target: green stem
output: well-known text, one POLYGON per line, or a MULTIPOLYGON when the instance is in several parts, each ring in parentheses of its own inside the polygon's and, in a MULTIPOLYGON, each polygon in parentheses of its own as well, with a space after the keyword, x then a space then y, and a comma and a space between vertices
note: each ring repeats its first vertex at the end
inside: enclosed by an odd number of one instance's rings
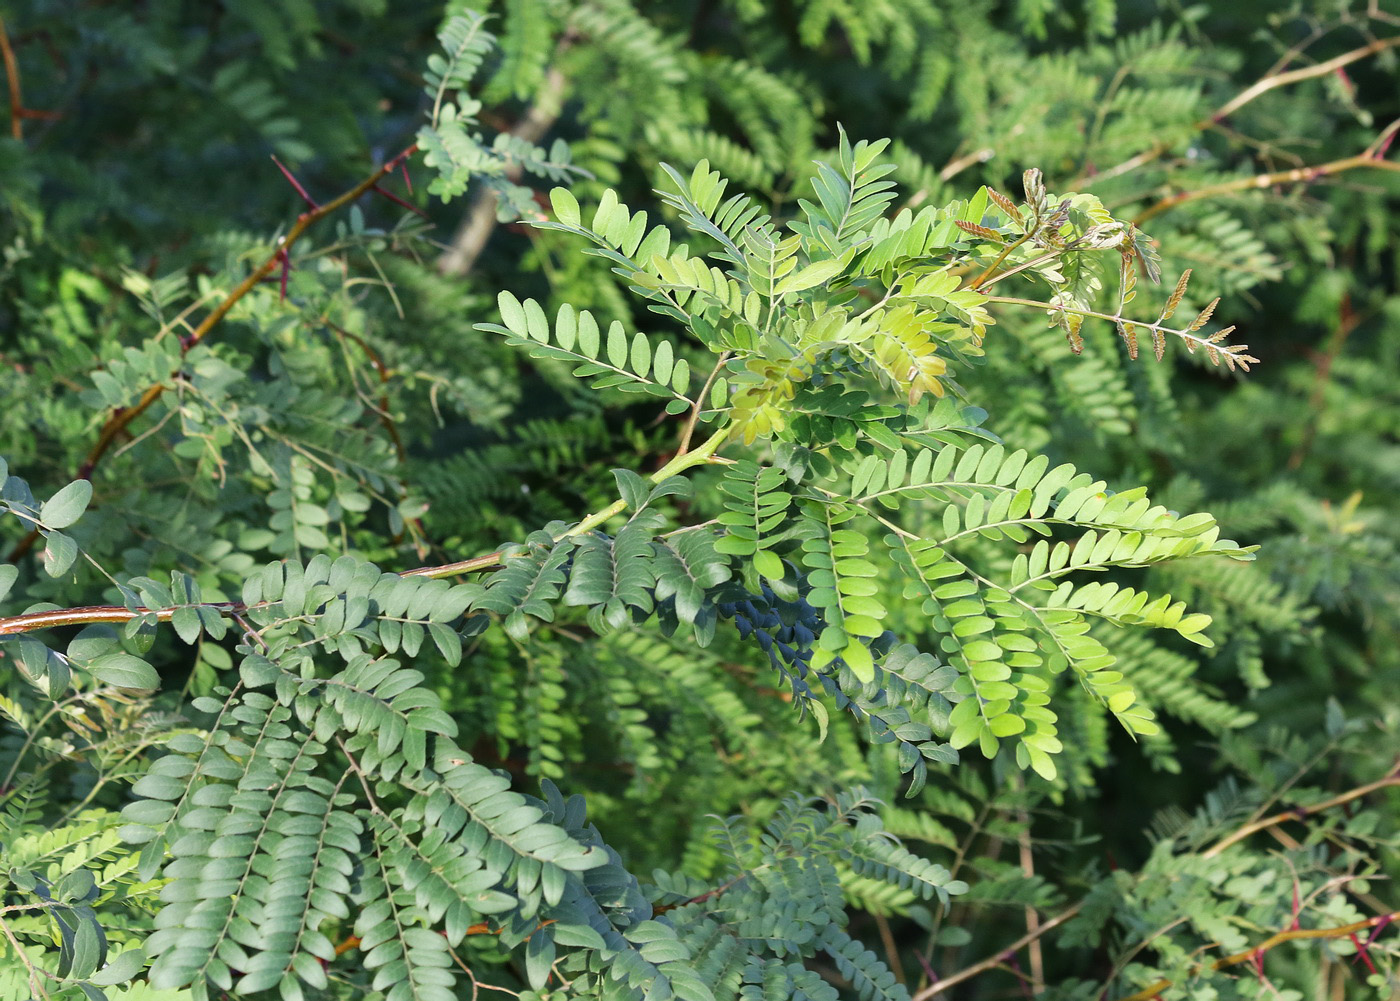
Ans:
MULTIPOLYGON (((731 432, 734 425, 729 425, 716 432, 702 444, 691 451, 677 455, 663 467, 649 476, 650 481, 657 484, 690 468, 709 463, 717 450, 721 447, 731 432)), ((585 534, 626 509, 626 501, 619 499, 607 507, 587 517, 558 537, 562 539, 585 534)))
MULTIPOLYGON (((177 608, 131 610, 120 606, 97 606, 92 607, 59 609, 4 618, 0 618, 0 635, 14 635, 46 628, 101 622, 123 623, 142 615, 153 615, 160 621, 169 621, 177 608)), ((719 430, 694 450, 677 455, 661 468, 649 476, 650 481, 657 484, 688 469, 713 462, 715 454, 728 438, 734 427, 730 425, 719 430)), ((498 568, 503 555, 499 551, 463 561, 439 566, 417 568, 403 572, 402 576, 448 577, 464 573, 498 568)), ((557 538, 562 539, 585 534, 626 509, 626 501, 618 500, 607 507, 590 515, 557 538)), ((240 602, 219 602, 205 605, 225 614, 236 614, 248 609, 240 602)))
POLYGON ((677 451, 678 456, 689 451, 689 445, 712 386, 733 352, 727 350, 721 353, 716 363, 697 396, 689 418, 683 432, 677 451))
POLYGON ((1019 239, 1007 245, 985 270, 966 287, 972 290, 978 289, 994 274, 997 269, 1013 251, 1025 243, 1032 236, 1032 231, 1028 229, 1019 239))

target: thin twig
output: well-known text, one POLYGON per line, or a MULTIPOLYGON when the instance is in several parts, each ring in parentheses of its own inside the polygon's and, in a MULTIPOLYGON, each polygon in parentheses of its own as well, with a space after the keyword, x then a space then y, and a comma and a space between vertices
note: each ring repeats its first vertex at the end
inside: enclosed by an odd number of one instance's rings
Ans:
POLYGON ((926 1001, 956 985, 1004 963, 1007 955, 1012 954, 1048 932, 1076 917, 1085 904, 1081 901, 1052 918, 1040 924, 1034 932, 1029 932, 995 954, 942 979, 913 995, 910 1001, 926 1001))
POLYGON ((681 436, 676 455, 682 455, 687 452, 701 412, 711 388, 732 353, 727 350, 720 354, 714 367, 711 371, 697 396, 690 416, 681 436))
MULTIPOLYGON (((1027 933, 1036 936, 1028 943, 1029 963, 1031 973, 1030 988, 1033 994, 1040 994, 1045 988, 1045 970, 1040 931, 1041 922, 1038 910, 1033 904, 1027 904, 1024 909, 1027 933)), ((1023 804, 1018 807, 1018 831, 1017 838, 1019 859, 1023 873, 1027 879, 1034 879, 1035 871, 1029 813, 1023 804)), ((1021 777, 1021 786, 1024 790, 1024 777, 1021 777)))
MULTIPOLYGON (((352 203, 375 186, 383 176, 396 170, 399 164, 418 150, 416 143, 392 158, 351 189, 324 205, 301 214, 271 254, 255 269, 189 334, 181 339, 182 357, 203 340, 237 303, 284 262, 290 249, 313 223, 352 203)), ((133 406, 115 409, 104 424, 97 439, 76 474, 77 479, 91 479, 93 471, 115 441, 137 417, 146 412, 163 394, 165 386, 159 383, 148 388, 133 406)), ((7 562, 15 562, 31 549, 38 537, 38 530, 32 530, 13 548, 7 562)))
POLYGON ((1300 820, 1351 801, 1383 788, 1400 786, 1400 771, 1394 771, 1386 776, 1371 783, 1349 790, 1329 799, 1310 806, 1293 808, 1245 825, 1204 851, 1202 857, 1209 858, 1218 855, 1231 846, 1258 832, 1289 821, 1300 820))
POLYGON ((369 359, 379 378, 383 392, 378 403, 376 413, 391 439, 400 462, 404 461, 407 453, 397 426, 390 413, 390 401, 387 391, 387 387, 391 374, 377 350, 365 339, 327 319, 325 324, 339 335, 354 342, 369 359))
POLYGON ((1271 90, 1304 80, 1327 75, 1347 65, 1400 44, 1400 35, 1384 39, 1375 39, 1366 45, 1342 54, 1330 60, 1263 78, 1218 109, 1211 117, 1212 122, 1222 119, 1271 90))
MULTIPOLYGON (((1381 779, 1352 789, 1312 806, 1290 810, 1244 825, 1203 852, 1202 857, 1213 857, 1239 841, 1267 828, 1292 820, 1299 820, 1346 803, 1385 787, 1400 785, 1400 767, 1381 779)), ((936 982, 913 995, 910 1001, 926 1001, 949 988, 1002 964, 1007 954, 1015 952, 1076 916, 1085 905, 1082 900, 1042 924, 1034 934, 1029 932, 1008 946, 976 963, 936 982)), ((1379 925, 1384 915, 1341 930, 1339 934, 1379 925)), ((1294 933, 1293 938, 1326 937, 1325 933, 1314 931, 1303 934, 1294 933)), ((1149 992, 1119 1001, 1144 1001, 1154 995, 1149 992)), ((1275 939, 1269 939, 1261 948, 1268 948, 1275 939)), ((1238 955, 1253 955, 1256 949, 1238 955)), ((1158 990, 1164 989, 1168 984, 1158 985, 1158 990)), ((1233 956, 1221 961, 1222 966, 1233 956)))
MULTIPOLYGON (((1289 929, 1276 933, 1256 946, 1196 967, 1191 972, 1192 976, 1208 970, 1216 971, 1248 962, 1259 962, 1267 951, 1287 942, 1300 940, 1341 938, 1354 935, 1359 931, 1377 928, 1400 918, 1400 911, 1392 911, 1338 927, 1314 929, 1289 929)), ((1162 979, 1130 995, 1122 997, 1117 1001, 1149 1001, 1174 984, 1172 980, 1162 979)))
MULTIPOLYGON (((281 264, 290 249, 312 224, 355 201, 376 185, 383 176, 394 171, 402 161, 417 151, 416 143, 397 155, 351 189, 329 202, 313 210, 301 214, 276 249, 225 298, 182 342, 182 353, 186 353, 202 341, 236 304, 281 264)), ((135 406, 115 412, 104 427, 78 474, 79 478, 88 479, 114 438, 138 416, 150 407, 163 392, 163 385, 158 384, 148 389, 135 406)))
POLYGON ((965 288, 971 290, 975 290, 980 288, 991 280, 997 269, 1011 253, 1029 240, 1033 234, 1033 230, 1028 228, 1026 233, 1014 242, 1007 244, 993 261, 971 282, 965 288))
MULTIPOLYGON (((1206 118, 1195 123, 1192 130, 1198 132, 1210 128, 1235 111, 1271 90, 1307 79, 1324 76, 1344 66, 1400 44, 1400 35, 1385 39, 1379 39, 1324 62, 1282 73, 1271 72, 1227 102, 1206 118)), ((1095 183, 1118 176, 1158 159, 1171 147, 1169 140, 1153 144, 1146 150, 1111 168, 1095 173, 1092 177, 1082 176, 1069 183, 1066 187, 1073 189, 1088 183, 1095 183)))
POLYGON ((19 141, 23 141, 23 130, 22 121, 24 113, 17 61, 12 50, 2 16, 0 19, 0 54, 3 58, 9 95, 11 137, 19 141))
MULTIPOLYGON (((229 601, 155 609, 145 608, 132 609, 121 606, 90 606, 35 612, 0 619, 0 635, 16 635, 48 628, 96 623, 125 623, 142 616, 153 616, 159 621, 169 621, 180 607, 204 607, 235 618, 252 609, 266 607, 269 601, 250 606, 238 601, 229 601)), ((700 446, 685 455, 678 455, 648 477, 657 484, 696 466, 727 461, 714 455, 726 441, 732 430, 731 426, 719 430, 700 446)), ((401 576, 420 576, 439 578, 496 569, 501 566, 504 555, 502 550, 467 560, 444 565, 421 567, 401 572, 401 576)), ((625 502, 620 500, 588 516, 557 536, 556 541, 585 534, 627 508, 625 502)))
MULTIPOLYGON (((1236 191, 1265 188, 1284 183, 1307 183, 1323 177, 1361 168, 1370 168, 1400 172, 1400 164, 1382 159, 1372 151, 1380 148, 1379 143, 1372 143, 1364 153, 1311 167, 1293 168, 1234 179, 1167 196, 1145 209, 1133 219, 1133 224, 1139 226, 1148 219, 1186 202, 1236 191)), ((1392 136, 1400 122, 1392 124, 1386 131, 1392 136)))
POLYGON ((0 931, 10 943, 12 949, 26 969, 30 986, 35 995, 46 999, 50 997, 49 993, 40 980, 39 971, 34 965, 11 930, 8 923, 0 918, 0 931))

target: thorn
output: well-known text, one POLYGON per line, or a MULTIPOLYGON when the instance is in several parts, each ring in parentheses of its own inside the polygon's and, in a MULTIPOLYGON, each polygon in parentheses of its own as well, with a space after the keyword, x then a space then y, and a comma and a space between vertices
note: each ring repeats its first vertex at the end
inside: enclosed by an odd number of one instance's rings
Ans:
POLYGON ((1355 86, 1351 79, 1343 67, 1338 67, 1335 71, 1336 75, 1347 94, 1348 98, 1354 98, 1355 94, 1355 86))
POLYGON ((377 193, 395 203, 423 218, 428 218, 427 214, 422 210, 378 185, 374 185, 372 190, 377 193))
POLYGON ((291 266, 289 256, 284 248, 279 251, 279 257, 282 263, 280 278, 280 301, 285 301, 287 296, 288 277, 291 266))
POLYGON ((320 206, 315 202, 300 183, 275 155, 271 157, 275 164, 285 177, 307 204, 314 210, 319 210, 320 206))
POLYGON ((930 984, 938 983, 940 979, 932 967, 928 959, 920 952, 916 952, 915 955, 929 981, 930 984))
POLYGON ((1361 943, 1355 933, 1352 933, 1348 936, 1357 950, 1357 958, 1363 961, 1371 974, 1376 974, 1378 971, 1369 956, 1367 947, 1361 943))

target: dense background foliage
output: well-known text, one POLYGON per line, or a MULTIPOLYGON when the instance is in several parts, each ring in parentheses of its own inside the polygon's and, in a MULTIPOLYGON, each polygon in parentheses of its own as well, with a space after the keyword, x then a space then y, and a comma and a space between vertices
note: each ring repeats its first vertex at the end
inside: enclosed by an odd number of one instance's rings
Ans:
MULTIPOLYGON (((0 141, 0 455, 9 463, 0 502, 0 668, 0 997, 179 998, 229 988, 271 996, 475 997, 479 991, 651 996, 1053 997, 1389 997, 1395 993, 1400 685, 1400 182, 1395 165, 1400 17, 1385 4, 940 2, 521 0, 486 6, 489 46, 465 7, 372 0, 115 4, 20 0, 3 11, 9 137, 0 141), (629 290, 641 230, 663 225, 670 252, 725 253, 723 226, 704 228, 704 161, 777 221, 806 220, 811 267, 901 210, 948 209, 926 252, 964 285, 991 274, 1015 214, 1032 215, 1035 168, 1051 194, 1087 192, 1075 211, 1141 226, 1140 265, 1161 255, 1162 288, 1140 276, 1126 316, 1149 324, 1189 268, 1176 323, 1208 305, 1260 363, 1244 376, 1169 338, 1161 363, 1146 327, 1133 360, 1113 324, 1003 301, 976 351, 977 300, 934 295, 944 338, 900 371, 823 356, 809 378, 629 290), (1046 667, 1055 732, 1041 731, 1025 688, 971 730, 956 676, 998 685, 952 620, 992 623, 1020 656, 991 580, 1013 579, 1037 536, 981 532, 965 492, 950 502, 900 466, 912 497, 875 511, 913 538, 967 535, 965 559, 988 579, 919 591, 869 519, 820 551, 809 481, 834 464, 847 497, 878 495, 889 438, 900 449, 957 447, 958 479, 1013 482, 1021 467, 961 458, 997 443, 1090 473, 1078 504, 1141 486, 1170 512, 1207 511, 1258 559, 1137 560, 1082 546, 1095 579, 1185 601, 1173 632, 1093 615, 1075 670, 1046 667), (822 229, 844 162, 874 163, 880 138, 895 186, 822 229), (295 902, 261 900, 214 930, 203 904, 294 873, 296 852, 319 860, 295 902), (580 375, 559 350, 565 305, 629 332, 580 375), (220 880, 245 820, 286 809, 285 843, 234 881, 220 880), (831 594, 864 598, 878 629, 829 639, 831 594), (669 568, 599 592, 599 566, 642 553, 669 568), (589 228, 606 234, 618 200, 651 220, 589 255, 589 228), (703 398, 711 347, 756 360, 703 398), (454 563, 472 587, 377 575, 454 563), (714 464, 697 447, 730 419, 737 433, 714 464), (257 798, 295 774, 302 807, 257 798), (822 559, 851 567, 857 584, 821 583, 822 559), (804 675, 816 634, 838 667, 804 675)), ((1046 261, 992 291, 1115 314, 1123 291, 1116 247, 1102 246, 1104 267, 1046 261)), ((866 257, 796 283, 788 334, 883 273, 866 257)), ((1066 508, 1052 540, 1083 543, 1109 516, 1066 508)), ((1208 523, 1163 537, 1183 556, 1208 523)))

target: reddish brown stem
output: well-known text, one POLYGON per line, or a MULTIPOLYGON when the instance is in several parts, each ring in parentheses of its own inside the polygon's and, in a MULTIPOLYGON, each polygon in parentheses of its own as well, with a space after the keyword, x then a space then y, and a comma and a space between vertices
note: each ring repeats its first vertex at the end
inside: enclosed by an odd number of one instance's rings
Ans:
MULTIPOLYGON (((292 247, 312 224, 353 202, 375 186, 383 175, 396 169, 401 161, 416 152, 416 143, 379 168, 353 188, 322 206, 301 214, 273 253, 235 288, 189 335, 185 352, 201 342, 235 305, 282 262, 292 247)), ((109 448, 116 435, 153 404, 164 389, 161 385, 150 387, 136 405, 113 414, 107 423, 79 472, 79 478, 90 478, 91 472, 109 448)))
POLYGON ((1167 196, 1141 212, 1132 222, 1137 226, 1159 214, 1185 202, 1237 191, 1265 188, 1288 183, 1308 183, 1323 177, 1361 168, 1400 171, 1400 165, 1379 158, 1371 148, 1361 154, 1310 167, 1295 168, 1235 179, 1167 196))
MULTIPOLYGON (((1209 970, 1218 970, 1245 963, 1254 963, 1257 967, 1261 966, 1263 954, 1275 947, 1290 941, 1313 939, 1330 939, 1354 936, 1358 931, 1380 927, 1400 917, 1400 910, 1375 916, 1342 926, 1316 929, 1290 929, 1276 933, 1258 945, 1234 954, 1198 966, 1192 971, 1193 975, 1209 970)), ((1117 1001, 1148 1001, 1174 984, 1172 980, 1162 979, 1133 994, 1122 997, 1117 1001)))
MULTIPOLYGON (((1203 852, 1203 857, 1212 857, 1253 834, 1292 820, 1298 820, 1342 805, 1385 787, 1400 785, 1400 767, 1380 779, 1346 791, 1319 803, 1282 812, 1244 825, 1203 852)), ((927 1001, 956 985, 1000 965, 1008 953, 1013 954, 1079 914, 1085 902, 1079 901, 998 952, 935 982, 914 994, 911 1001, 927 1001)), ((1300 930, 1283 932, 1266 941, 1260 948, 1268 949, 1279 942, 1281 935, 1297 938, 1336 937, 1365 928, 1381 928, 1391 920, 1400 919, 1400 912, 1393 912, 1335 930, 1336 934, 1329 936, 1326 930, 1300 930)), ((1146 1001, 1172 984, 1168 981, 1163 981, 1119 1001, 1146 1001)), ((1256 951, 1252 949, 1218 961, 1216 968, 1249 958, 1256 951)))
MULTIPOLYGON (((88 606, 31 613, 0 619, 0 635, 15 635, 48 628, 99 623, 121 624, 146 615, 154 615, 158 621, 169 621, 178 608, 152 609, 143 608, 134 610, 121 606, 88 606)), ((240 602, 222 602, 203 605, 226 614, 236 615, 246 611, 248 607, 240 602)))
MULTIPOLYGON (((1203 131, 1215 125, 1235 111, 1271 90, 1303 80, 1327 75, 1342 67, 1400 44, 1400 35, 1389 38, 1374 40, 1366 45, 1349 51, 1327 61, 1285 72, 1271 72, 1224 104, 1208 117, 1196 123, 1192 131, 1203 131)), ((1072 190, 1091 180, 1096 182, 1120 175, 1158 159, 1170 148, 1170 142, 1158 142, 1144 151, 1113 167, 1095 174, 1092 178, 1081 176, 1066 186, 1072 190)))
POLYGON ((286 168, 275 155, 270 158, 288 181, 313 211, 319 209, 318 205, 287 167, 286 168))
MULTIPOLYGON (((390 372, 377 350, 363 338, 328 320, 327 325, 340 336, 354 342, 365 354, 376 371, 382 388, 387 386, 390 376, 390 372)), ((406 450, 396 425, 389 414, 390 400, 388 395, 385 391, 380 397, 377 415, 393 443, 400 463, 406 458, 406 450)))
POLYGON ((23 141, 23 105, 17 61, 12 50, 2 17, 0 17, 0 54, 3 58, 8 88, 11 120, 11 134, 14 139, 23 141))
POLYGON ((1352 789, 1317 804, 1289 809, 1247 824, 1204 851, 1202 856, 1208 858, 1218 855, 1226 849, 1256 833, 1292 821, 1297 821, 1344 804, 1381 789, 1400 785, 1400 770, 1396 770, 1378 780, 1352 789))
MULTIPOLYGON (((8 617, 0 617, 0 636, 21 634, 49 628, 100 623, 121 624, 144 615, 154 615, 158 621, 168 621, 178 609, 174 607, 157 609, 143 608, 133 610, 122 606, 84 606, 29 613, 8 617)), ((471 559, 441 566, 425 566, 401 572, 403 576, 447 577, 470 572, 483 572, 498 569, 502 566, 503 553, 496 552, 471 559)), ((215 602, 183 607, 207 607, 235 618, 250 610, 243 602, 215 602)))
POLYGON ((0 18, 0 56, 3 60, 9 94, 11 124, 10 125, 12 137, 17 140, 23 140, 23 130, 22 123, 24 119, 54 120, 60 117, 58 113, 35 110, 27 108, 23 105, 18 65, 2 18, 0 18))
MULTIPOLYGON (((274 251, 235 288, 181 343, 182 356, 199 343, 220 323, 235 305, 288 258, 289 250, 314 223, 348 205, 375 187, 382 177, 398 169, 399 165, 418 150, 416 143, 398 154, 352 188, 331 201, 300 215, 274 251)), ((156 384, 145 391, 133 406, 115 409, 99 432, 98 438, 77 472, 77 478, 90 479, 95 468, 119 436, 157 401, 164 391, 164 385, 156 384)), ((16 561, 31 549, 38 536, 37 531, 31 531, 16 546, 8 558, 9 563, 16 561)))
POLYGON ((391 192, 376 184, 372 190, 378 194, 409 211, 423 218, 428 218, 427 213, 418 207, 410 203, 391 192))

